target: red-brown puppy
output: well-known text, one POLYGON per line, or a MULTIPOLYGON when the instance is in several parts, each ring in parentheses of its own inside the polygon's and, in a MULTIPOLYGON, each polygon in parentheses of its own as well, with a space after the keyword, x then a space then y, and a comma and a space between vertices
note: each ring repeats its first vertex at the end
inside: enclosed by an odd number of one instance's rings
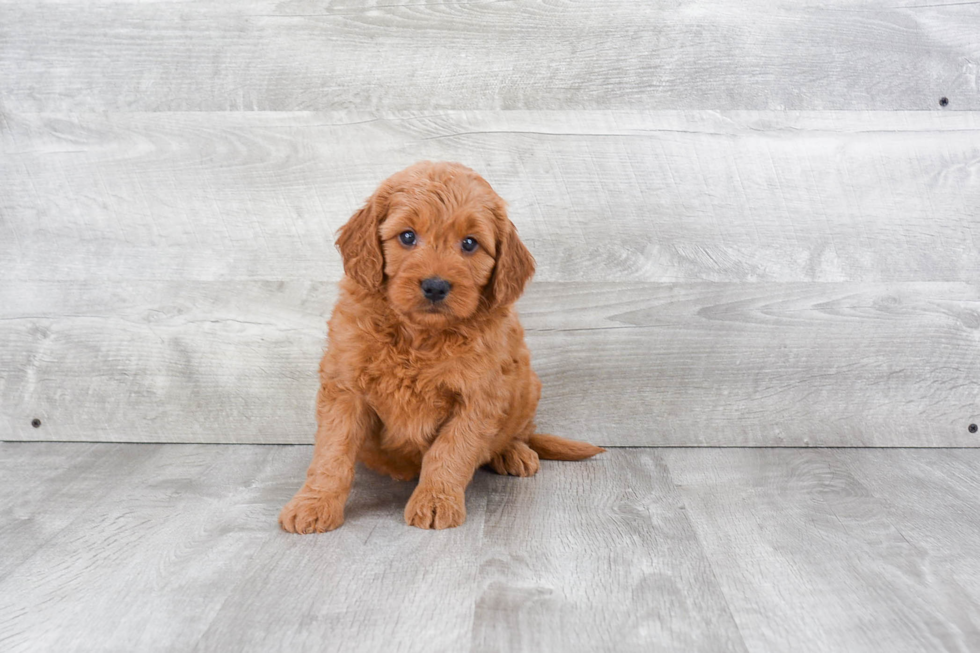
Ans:
POLYGON ((420 477, 403 515, 408 524, 423 528, 447 528, 461 525, 466 517, 464 492, 476 469, 485 463, 498 473, 529 477, 539 471, 539 459, 580 460, 604 451, 596 446, 535 433, 533 421, 542 386, 532 367, 522 328, 513 307, 534 271, 534 261, 506 214, 504 202, 481 176, 461 164, 420 162, 388 178, 339 231, 338 243, 346 274, 329 326, 328 348, 320 365, 316 444, 304 486, 282 510, 279 523, 287 532, 306 533, 329 531, 342 525, 356 458, 375 471, 405 480, 420 477))

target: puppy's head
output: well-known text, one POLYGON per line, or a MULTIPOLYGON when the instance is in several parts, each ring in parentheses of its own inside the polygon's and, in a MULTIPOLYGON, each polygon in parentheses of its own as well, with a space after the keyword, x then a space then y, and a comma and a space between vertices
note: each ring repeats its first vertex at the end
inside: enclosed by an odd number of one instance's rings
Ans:
POLYGON ((391 176, 340 230, 337 243, 343 257, 346 274, 364 288, 385 294, 390 305, 407 322, 425 327, 443 328, 477 313, 516 302, 534 271, 534 261, 506 214, 505 203, 482 177, 462 164, 421 162, 391 176))

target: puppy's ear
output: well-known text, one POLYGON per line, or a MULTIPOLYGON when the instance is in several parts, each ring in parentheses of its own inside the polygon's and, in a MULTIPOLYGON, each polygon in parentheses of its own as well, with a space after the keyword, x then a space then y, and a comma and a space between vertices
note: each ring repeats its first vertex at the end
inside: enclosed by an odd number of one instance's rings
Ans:
POLYGON ((496 261, 491 280, 488 285, 490 303, 491 307, 511 305, 521 296, 527 283, 536 271, 534 258, 519 238, 513 223, 503 213, 499 222, 503 233, 497 245, 496 261))
POLYGON ((384 260, 379 231, 386 210, 379 191, 341 227, 338 233, 336 244, 342 256, 345 273, 360 285, 370 290, 379 290, 383 281, 384 260))

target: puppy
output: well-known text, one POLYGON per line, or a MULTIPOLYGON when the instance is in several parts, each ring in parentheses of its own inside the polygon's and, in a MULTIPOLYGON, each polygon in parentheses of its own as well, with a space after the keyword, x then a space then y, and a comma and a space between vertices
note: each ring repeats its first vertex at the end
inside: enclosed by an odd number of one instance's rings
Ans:
POLYGON ((339 231, 337 243, 346 273, 328 328, 328 347, 320 365, 315 449, 305 484, 282 510, 278 521, 284 530, 296 533, 326 532, 341 526, 357 459, 371 469, 399 480, 420 479, 403 515, 412 527, 443 529, 461 525, 466 517, 464 492, 478 467, 486 465, 499 474, 530 476, 539 470, 539 459, 580 460, 604 451, 598 447, 535 432, 534 417, 542 386, 532 367, 522 328, 513 307, 534 271, 534 261, 506 214, 504 202, 481 176, 461 164, 420 162, 388 178, 339 231))

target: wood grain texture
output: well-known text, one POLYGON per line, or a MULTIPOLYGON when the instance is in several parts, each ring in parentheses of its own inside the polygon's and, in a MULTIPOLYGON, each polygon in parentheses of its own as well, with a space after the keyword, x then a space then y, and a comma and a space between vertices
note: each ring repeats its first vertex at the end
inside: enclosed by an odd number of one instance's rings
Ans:
MULTIPOLYGON (((900 490, 911 470, 903 462, 923 460, 922 464, 963 456, 975 468, 980 461, 976 451, 910 452, 899 457, 890 452, 860 452, 767 450, 669 450, 663 456, 749 650, 838 651, 974 651, 980 644, 980 603, 974 591, 965 590, 957 568, 942 563, 948 542, 966 535, 949 520, 932 541, 917 538, 908 528, 916 519, 913 511, 894 513, 839 461, 855 456, 882 465, 896 464, 901 471, 883 489, 886 495, 900 490)), ((932 507, 950 517, 957 513, 955 505, 933 502, 932 507)), ((964 479, 948 478, 940 486, 966 488, 964 479)), ((930 484, 933 492, 941 492, 934 472, 930 484)), ((969 494, 975 513, 977 494, 969 494)), ((929 499, 914 497, 922 508, 929 499)))
MULTIPOLYGON (((926 450, 922 451, 890 450, 877 457, 874 451, 857 451, 835 456, 836 461, 860 481, 879 500, 891 522, 900 525, 902 534, 924 553, 924 573, 929 574, 947 574, 952 576, 951 590, 957 594, 961 591, 973 599, 963 607, 980 604, 980 557, 976 543, 980 541, 980 505, 976 499, 980 494, 980 464, 974 451, 926 450)), ((961 614, 962 622, 977 625, 976 614, 961 614)), ((973 637, 971 650, 980 646, 980 639, 973 637)))
POLYGON ((950 97, 949 109, 980 109, 980 10, 975 3, 809 1, 778 4, 757 0, 736 5, 720 1, 640 3, 617 0, 600 4, 564 1, 446 2, 322 2, 261 0, 229 4, 208 2, 0 3, 0 70, 6 107, 18 111, 203 111, 368 109, 372 110, 685 108, 724 109, 938 109, 939 96, 950 97))
POLYGON ((65 444, 61 446, 34 447, 22 443, 0 442, 0 543, 17 542, 17 547, 4 547, 4 553, 0 558, 0 581, 64 529, 70 527, 79 514, 100 501, 116 484, 126 481, 133 482, 132 477, 146 461, 156 455, 157 446, 134 447, 106 444, 65 444), (49 506, 57 506, 57 510, 50 510, 49 506))
MULTIPOLYGON (((395 481, 358 467, 352 493, 345 512, 345 525, 335 532, 311 537, 268 531, 262 546, 255 550, 246 568, 235 578, 234 589, 198 643, 197 651, 228 649, 240 651, 302 650, 344 653, 353 649, 367 651, 466 651, 473 624, 481 546, 491 474, 479 472, 467 492, 467 519, 463 527, 436 532, 410 528, 403 521, 403 510, 416 484, 395 481)), ((282 480, 272 505, 265 508, 268 526, 274 526, 279 509, 301 485, 312 454, 310 447, 299 447, 300 456, 280 472, 282 480)))
POLYGON ((441 112, 392 116, 358 113, 220 114, 0 115, 0 277, 10 280, 118 279, 203 279, 336 280, 342 264, 333 246, 333 234, 386 176, 421 158, 459 160, 481 171, 510 204, 511 216, 538 261, 538 281, 974 281, 980 277, 980 173, 980 113, 595 112, 441 112))
MULTIPOLYGON (((359 469, 344 527, 333 533, 303 538, 279 532, 274 516, 302 479, 310 447, 167 446, 160 448, 146 476, 113 483, 100 501, 0 583, 0 637, 6 651, 49 649, 300 651, 355 651, 508 650, 546 651, 745 650, 712 574, 656 455, 613 452, 601 460, 578 463, 545 463, 536 479, 514 479, 480 471, 468 491, 469 518, 463 528, 431 533, 406 527, 400 513, 413 487, 359 469), (507 640, 495 639, 505 625, 507 640)), ((22 467, 32 466, 31 447, 47 455, 61 447, 67 464, 71 446, 33 443, 13 451, 22 467)), ((56 504, 34 505, 35 518, 43 520, 56 504)), ((15 538, 4 543, 16 551, 22 542, 15 538)))
MULTIPOLYGON (((545 384, 537 422, 543 430, 604 445, 829 446, 978 446, 978 438, 966 428, 980 419, 980 287, 962 283, 614 284, 534 283, 519 305, 537 371, 545 384)), ((335 290, 332 283, 290 282, 129 282, 39 282, 0 286, 0 370, 0 432, 11 439, 309 443, 312 439, 316 371, 335 290), (30 427, 34 417, 43 420, 40 429, 30 427)))
POLYGON ((137 441, 192 442, 312 442, 314 400, 317 388, 317 367, 325 344, 326 320, 335 297, 335 284, 292 282, 186 282, 136 283, 47 283, 0 287, 0 344, 0 430, 17 438, 59 440, 119 440, 121 423, 129 423, 133 430, 125 438, 137 441), (40 429, 30 426, 35 417, 41 420, 40 429))
POLYGON ((533 363, 545 382, 539 422, 541 429, 616 445, 801 446, 978 446, 980 439, 967 428, 980 417, 980 286, 963 284, 708 284, 609 285, 550 284, 536 289, 542 296, 537 306, 530 300, 521 305, 534 356, 533 363))
POLYGON ((980 643, 980 605, 977 593, 977 450, 618 449, 581 463, 545 462, 536 478, 518 479, 479 472, 468 492, 469 521, 458 530, 425 532, 404 526, 400 512, 413 487, 359 469, 344 526, 334 533, 300 537, 279 532, 275 514, 301 482, 312 447, 0 443, 0 470, 20 470, 21 493, 10 493, 0 514, 0 542, 6 557, 18 561, 0 581, 0 638, 4 651, 74 650, 399 651, 846 651, 975 651, 980 643), (42 541, 11 525, 25 521, 63 524, 42 541), (86 470, 95 457, 130 473, 107 475, 97 484, 86 470), (68 491, 75 503, 49 500, 68 491))
POLYGON ((479 597, 475 607, 472 643, 474 652, 523 651, 617 652, 678 651, 746 651, 715 578, 658 453, 636 450, 617 450, 588 461, 588 465, 545 463, 535 478, 492 480, 484 525, 479 597))
MULTIPOLYGON (((0 582, 0 629, 5 651, 61 650, 186 650, 200 639, 257 544, 275 530, 275 505, 267 499, 273 482, 267 472, 282 473, 281 459, 300 452, 260 447, 240 451, 232 447, 153 447, 155 454, 142 464, 138 474, 118 483, 108 476, 100 487, 102 498, 75 514, 71 527, 61 531, 0 582)), ((58 519, 63 506, 57 501, 35 506, 33 519, 58 519)), ((104 453, 118 463, 148 447, 128 445, 104 453)), ((31 465, 30 453, 22 450, 21 465, 31 465)), ((68 457, 72 448, 56 443, 68 457)), ((8 545, 28 543, 15 539, 8 545)))

